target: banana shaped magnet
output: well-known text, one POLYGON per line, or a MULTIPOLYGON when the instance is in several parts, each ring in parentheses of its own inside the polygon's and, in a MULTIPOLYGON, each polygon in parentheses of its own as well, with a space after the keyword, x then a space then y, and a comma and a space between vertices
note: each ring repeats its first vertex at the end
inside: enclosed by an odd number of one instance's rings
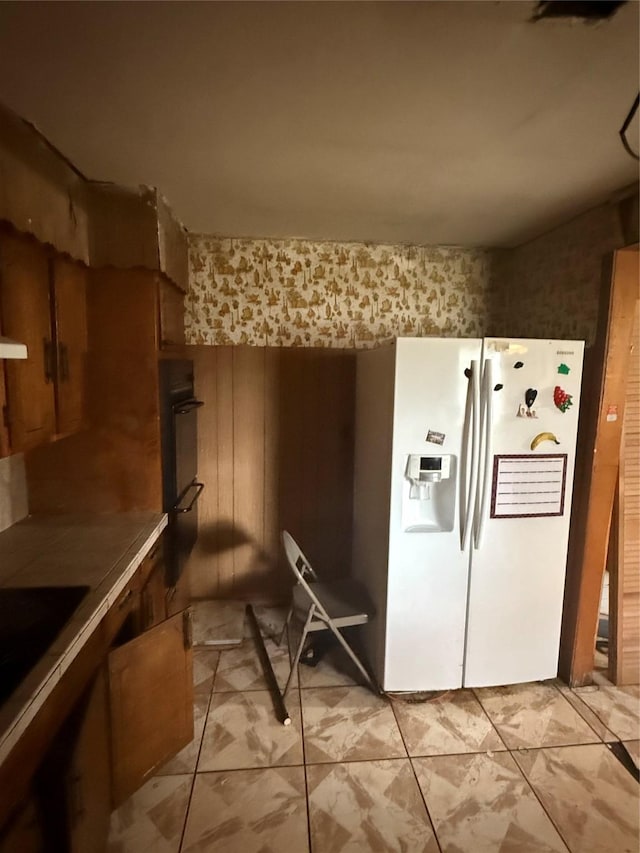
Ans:
POLYGON ((555 435, 551 432, 546 431, 541 433, 537 434, 532 441, 530 447, 532 451, 536 449, 539 444, 546 441, 551 441, 557 445, 560 444, 555 435))

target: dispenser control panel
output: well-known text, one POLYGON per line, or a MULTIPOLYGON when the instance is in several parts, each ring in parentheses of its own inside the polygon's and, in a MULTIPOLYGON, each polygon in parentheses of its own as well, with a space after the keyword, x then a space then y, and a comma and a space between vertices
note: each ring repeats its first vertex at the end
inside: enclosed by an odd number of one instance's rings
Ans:
POLYGON ((451 460, 449 455, 432 455, 428 456, 418 455, 409 455, 406 470, 406 477, 410 480, 416 483, 425 482, 439 482, 450 477, 451 460))

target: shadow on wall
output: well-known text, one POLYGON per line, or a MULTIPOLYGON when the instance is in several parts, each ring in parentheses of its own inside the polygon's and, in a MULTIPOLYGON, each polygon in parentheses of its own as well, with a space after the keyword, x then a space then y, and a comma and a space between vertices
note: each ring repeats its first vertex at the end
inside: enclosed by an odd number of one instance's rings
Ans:
MULTIPOLYGON (((265 580, 272 571, 272 560, 259 542, 240 526, 228 520, 220 520, 199 525, 197 542, 194 551, 194 557, 200 566, 204 567, 206 573, 207 563, 211 566, 212 578, 203 577, 198 587, 198 596, 202 591, 202 586, 210 590, 208 594, 212 594, 213 588, 220 586, 213 574, 218 571, 220 555, 225 555, 235 562, 235 553, 245 566, 245 571, 238 577, 231 577, 233 588, 233 597, 241 599, 252 599, 261 580, 265 580)), ((227 594, 219 595, 214 597, 232 597, 227 594)))
POLYGON ((213 524, 202 525, 198 532, 198 544, 203 552, 211 555, 218 554, 242 545, 253 544, 264 559, 266 556, 255 541, 244 531, 235 526, 232 522, 221 520, 213 524))

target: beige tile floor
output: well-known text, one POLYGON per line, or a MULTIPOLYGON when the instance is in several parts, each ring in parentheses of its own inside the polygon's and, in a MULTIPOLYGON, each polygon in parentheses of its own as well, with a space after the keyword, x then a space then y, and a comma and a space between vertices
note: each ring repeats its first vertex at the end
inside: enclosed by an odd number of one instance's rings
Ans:
MULTIPOLYGON (((381 699, 354 682, 351 669, 333 652, 314 669, 302 667, 287 700, 292 726, 278 724, 252 639, 246 636, 241 647, 226 651, 195 651, 195 740, 112 815, 109 853, 378 853, 548 853, 636 853, 640 849, 638 819, 639 785, 607 745, 621 739, 638 761, 640 690, 602 684, 573 691, 556 681, 498 688, 452 691, 421 703, 381 699)), ((268 645, 279 681, 286 677, 286 655, 272 643, 268 645)))

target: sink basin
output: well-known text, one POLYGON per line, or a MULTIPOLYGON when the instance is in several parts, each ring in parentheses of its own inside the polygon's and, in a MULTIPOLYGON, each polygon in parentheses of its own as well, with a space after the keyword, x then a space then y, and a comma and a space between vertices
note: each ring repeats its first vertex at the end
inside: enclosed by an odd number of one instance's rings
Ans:
POLYGON ((0 705, 10 696, 33 667, 52 644, 89 591, 89 586, 0 588, 0 705))

